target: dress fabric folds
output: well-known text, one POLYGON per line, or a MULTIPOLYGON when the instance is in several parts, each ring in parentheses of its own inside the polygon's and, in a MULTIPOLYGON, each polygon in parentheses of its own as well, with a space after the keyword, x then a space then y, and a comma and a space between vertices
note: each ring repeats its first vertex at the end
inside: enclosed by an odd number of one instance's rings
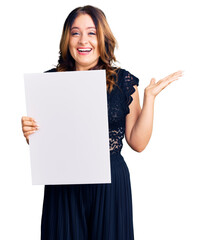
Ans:
MULTIPOLYGON (((110 158, 111 170, 111 184, 83 184, 61 185, 45 185, 44 192, 44 198, 41 225, 41 240, 134 240, 132 201, 132 197, 129 170, 123 156, 121 155, 122 143, 125 132, 125 118, 129 111, 129 104, 133 101, 131 96, 135 91, 134 85, 139 85, 139 79, 134 76, 124 69, 117 68, 118 80, 117 85, 111 93, 107 93, 108 107, 109 129, 110 158)), ((54 72, 56 69, 52 69, 47 72, 54 72)))

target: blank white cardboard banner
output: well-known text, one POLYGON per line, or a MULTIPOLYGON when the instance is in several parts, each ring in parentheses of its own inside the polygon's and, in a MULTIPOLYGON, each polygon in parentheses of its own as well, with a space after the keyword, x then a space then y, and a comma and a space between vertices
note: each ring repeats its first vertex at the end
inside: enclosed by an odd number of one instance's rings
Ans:
POLYGON ((91 70, 87 71, 80 71, 58 72, 24 74, 26 98, 27 115, 35 119, 40 127, 34 134, 30 135, 29 139, 32 179, 32 184, 36 185, 65 184, 111 183, 110 157, 109 144, 108 115, 106 80, 106 75, 105 70, 91 70))

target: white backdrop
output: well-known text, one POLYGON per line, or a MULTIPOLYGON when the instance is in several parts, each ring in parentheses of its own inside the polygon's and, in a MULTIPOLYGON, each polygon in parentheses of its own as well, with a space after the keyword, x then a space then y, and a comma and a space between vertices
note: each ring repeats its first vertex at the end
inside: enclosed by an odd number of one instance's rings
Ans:
POLYGON ((0 7, 1 42, 0 47, 1 56, 0 101, 1 116, 0 121, 0 186, 1 190, 0 205, 0 239, 7 240, 15 239, 28 240, 35 240, 40 239, 40 225, 43 196, 43 186, 32 186, 29 157, 29 148, 23 136, 21 128, 21 117, 26 115, 23 75, 25 73, 42 72, 53 67, 57 63, 60 38, 64 21, 71 10, 79 6, 90 4, 100 8, 105 12, 111 28, 119 44, 119 49, 115 52, 121 67, 129 71, 140 79, 139 91, 142 105, 144 88, 149 84, 150 79, 154 77, 158 80, 177 70, 184 70, 184 77, 170 85, 159 94, 155 101, 154 127, 152 137, 146 149, 140 153, 133 151, 127 144, 125 140, 122 153, 129 168, 132 185, 134 223, 135 240, 142 240, 175 240, 206 240, 206 183, 205 124, 206 120, 205 107, 205 69, 206 43, 205 26, 206 18, 203 0, 190 1, 182 0, 170 0, 110 1, 67 1, 61 0, 57 1, 39 0, 34 1, 10 0, 0 7))

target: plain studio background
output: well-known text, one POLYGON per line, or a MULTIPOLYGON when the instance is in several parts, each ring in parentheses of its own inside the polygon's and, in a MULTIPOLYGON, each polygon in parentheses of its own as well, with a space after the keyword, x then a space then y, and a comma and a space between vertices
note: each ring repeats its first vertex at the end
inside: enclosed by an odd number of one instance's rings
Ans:
POLYGON ((141 153, 134 152, 124 140, 122 153, 129 168, 132 186, 134 222, 135 240, 165 239, 188 240, 206 240, 206 194, 205 190, 206 184, 205 124, 206 120, 205 107, 205 67, 206 45, 205 26, 206 18, 203 0, 191 1, 164 0, 118 1, 25 1, 6 1, 0 8, 1 40, 0 50, 1 56, 1 68, 0 107, 1 111, 0 138, 0 157, 1 161, 0 172, 1 195, 0 212, 0 239, 7 240, 15 239, 28 240, 35 240, 40 239, 40 225, 43 196, 43 186, 32 186, 30 169, 29 148, 23 136, 21 128, 21 117, 26 114, 23 74, 27 73, 42 72, 51 68, 57 63, 58 57, 59 45, 63 24, 70 11, 79 6, 89 4, 99 7, 105 12, 110 26, 119 44, 119 48, 116 52, 116 56, 122 66, 140 79, 139 92, 142 105, 144 88, 148 85, 153 76, 158 80, 178 70, 184 70, 184 76, 170 85, 159 94, 155 101, 155 107, 154 124, 152 137, 146 149, 141 153))

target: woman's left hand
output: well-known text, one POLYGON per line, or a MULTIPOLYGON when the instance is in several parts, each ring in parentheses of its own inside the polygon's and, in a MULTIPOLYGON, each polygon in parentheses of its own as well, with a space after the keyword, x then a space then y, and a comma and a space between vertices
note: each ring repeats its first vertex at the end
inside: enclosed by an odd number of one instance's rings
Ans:
POLYGON ((144 92, 147 97, 151 97, 154 98, 167 86, 171 83, 176 80, 183 75, 183 71, 180 70, 180 71, 175 72, 162 79, 157 82, 156 82, 155 78, 152 78, 149 85, 145 88, 145 92, 144 92))

